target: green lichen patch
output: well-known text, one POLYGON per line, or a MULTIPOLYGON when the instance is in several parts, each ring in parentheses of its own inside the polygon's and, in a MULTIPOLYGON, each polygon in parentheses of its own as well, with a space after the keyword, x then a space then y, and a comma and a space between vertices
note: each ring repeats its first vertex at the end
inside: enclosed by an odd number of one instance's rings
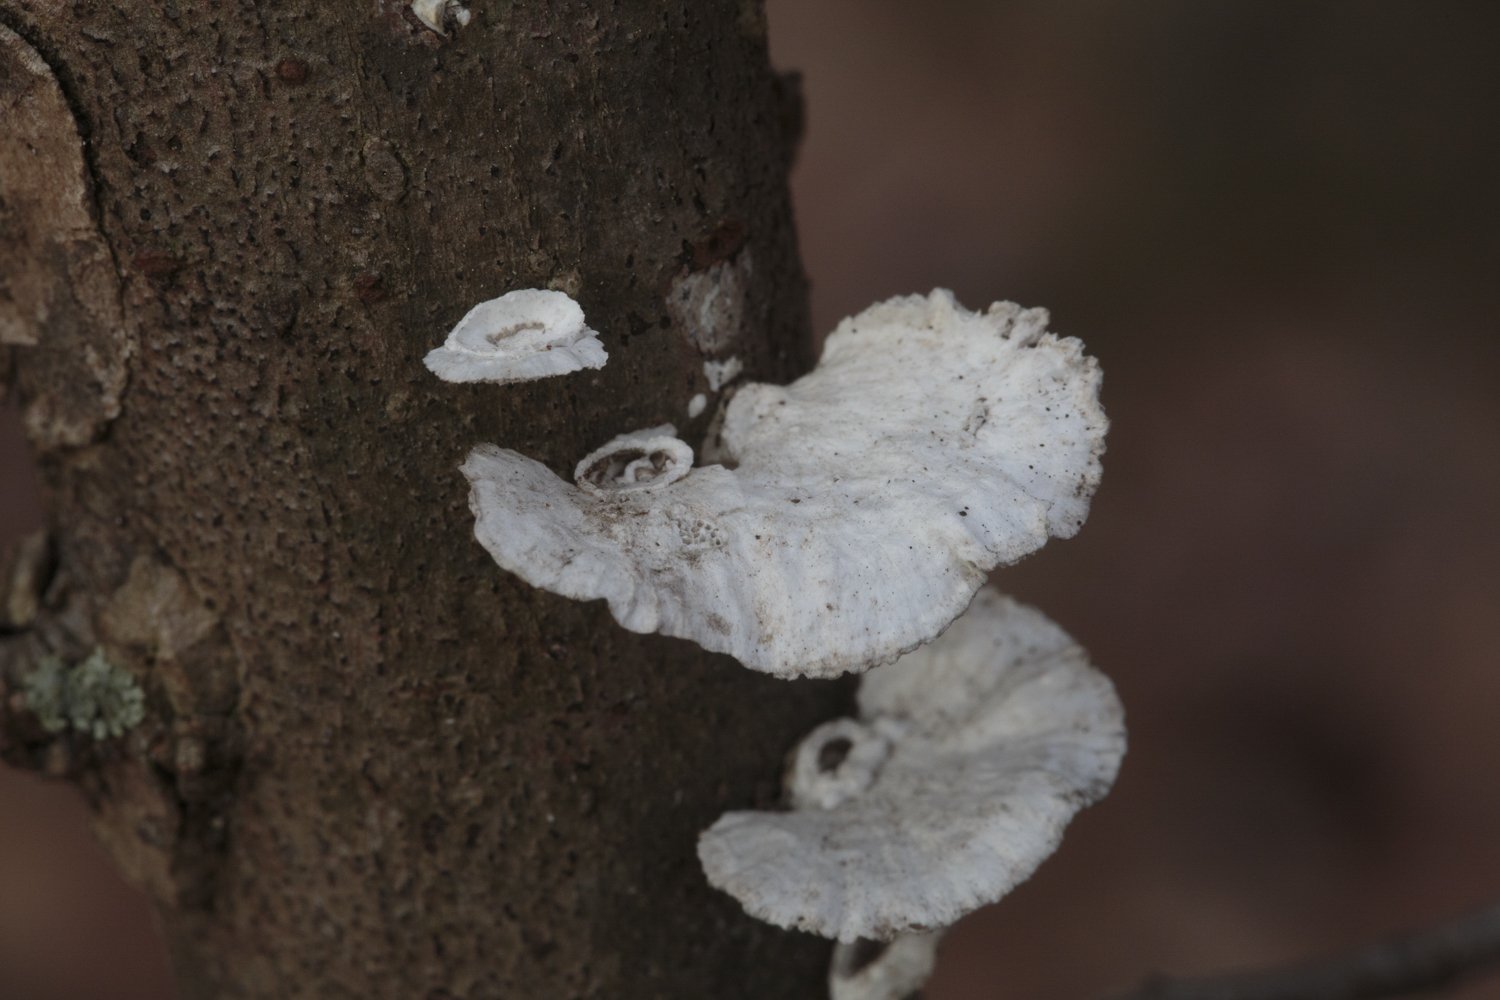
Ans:
POLYGON ((46 657, 25 679, 23 688, 28 706, 47 732, 59 733, 69 728, 98 740, 119 737, 144 720, 144 694, 136 680, 126 671, 110 663, 101 649, 96 648, 90 656, 70 668, 56 657, 46 657))

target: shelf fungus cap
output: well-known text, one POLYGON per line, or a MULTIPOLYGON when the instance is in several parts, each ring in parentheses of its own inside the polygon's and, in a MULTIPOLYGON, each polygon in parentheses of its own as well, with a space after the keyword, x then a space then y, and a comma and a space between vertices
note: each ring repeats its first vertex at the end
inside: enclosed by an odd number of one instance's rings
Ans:
POLYGON ((449 333, 444 345, 429 352, 423 362, 437 376, 449 382, 522 382, 604 366, 608 356, 596 333, 587 327, 581 307, 565 293, 554 291, 522 288, 481 303, 472 308, 449 333))
POLYGON ((1112 784, 1125 748, 1123 710, 1108 679, 1091 667, 1083 650, 1041 613, 985 589, 968 612, 935 642, 864 676, 860 685, 858 729, 818 727, 793 752, 786 780, 792 808, 785 812, 731 811, 700 836, 698 853, 710 883, 734 896, 751 915, 771 923, 853 943, 941 929, 1009 892, 1058 847, 1064 828, 1075 812, 1101 798, 1112 784), (848 766, 857 772, 850 785, 864 788, 820 806, 818 794, 848 766), (884 759, 872 775, 862 741, 885 742, 884 759), (833 771, 809 783, 801 762, 822 759, 833 771))
POLYGON ((728 404, 714 454, 727 464, 695 467, 640 491, 601 491, 570 485, 530 458, 491 445, 474 449, 465 464, 478 538, 500 566, 535 585, 578 600, 603 598, 625 629, 682 637, 778 676, 830 676, 886 662, 938 635, 966 607, 992 568, 1018 560, 1054 536, 1071 536, 1082 524, 1098 481, 1107 421, 1097 399, 1101 372, 1077 340, 1046 333, 1047 313, 1000 302, 984 313, 969 312, 940 289, 929 295, 891 299, 842 322, 829 338, 817 369, 786 387, 745 384, 728 404))

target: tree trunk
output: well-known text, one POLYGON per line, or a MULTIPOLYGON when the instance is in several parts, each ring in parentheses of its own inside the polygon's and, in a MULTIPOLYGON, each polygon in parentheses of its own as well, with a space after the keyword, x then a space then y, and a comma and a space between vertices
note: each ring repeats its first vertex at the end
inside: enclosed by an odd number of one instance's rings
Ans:
POLYGON ((539 458, 564 475, 586 451, 619 432, 672 421, 700 439, 714 410, 686 419, 707 359, 741 358, 750 377, 783 380, 805 363, 806 305, 785 183, 795 131, 795 99, 769 68, 761 7, 751 0, 662 0, 638 4, 472 0, 470 21, 432 30, 396 0, 340 2, 0 0, 0 341, 49 488, 52 568, 34 578, 41 609, 12 616, 0 681, 11 690, 0 736, 7 758, 77 780, 96 808, 100 833, 125 870, 157 899, 185 997, 792 997, 821 995, 827 946, 756 924, 702 881, 694 837, 721 812, 776 795, 782 752, 848 697, 844 685, 770 680, 680 641, 623 632, 603 609, 538 592, 497 569, 475 542, 459 463, 470 446, 491 441, 539 458), (558 287, 579 299, 612 356, 603 370, 507 387, 441 384, 420 361, 471 304, 518 287, 558 287), (44 733, 15 692, 45 652, 77 661, 95 646, 142 682, 147 719, 119 740, 44 733))

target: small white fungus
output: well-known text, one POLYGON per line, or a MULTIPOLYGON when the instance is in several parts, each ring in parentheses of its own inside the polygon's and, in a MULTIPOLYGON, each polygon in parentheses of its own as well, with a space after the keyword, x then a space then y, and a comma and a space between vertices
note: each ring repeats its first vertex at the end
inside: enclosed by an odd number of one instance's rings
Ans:
POLYGON ((596 333, 587 327, 581 307, 566 294, 552 290, 522 289, 481 303, 469 311, 448 335, 444 345, 429 352, 423 362, 438 377, 451 382, 520 382, 604 367, 608 356, 596 333))
POLYGON ((891 737, 899 734, 888 729, 884 732, 853 719, 843 718, 825 723, 804 739, 792 755, 786 783, 792 807, 796 809, 810 808, 831 809, 868 791, 892 750, 891 737))
POLYGON ((433 31, 440 33, 446 33, 445 21, 450 18, 459 27, 467 26, 471 18, 471 12, 458 0, 412 0, 410 6, 413 12, 422 23, 433 31))
POLYGON ((984 313, 969 312, 942 291, 880 303, 838 325, 816 370, 787 386, 745 384, 726 407, 714 454, 726 462, 691 469, 674 458, 672 473, 641 492, 573 487, 531 458, 489 444, 474 449, 461 469, 470 481, 476 536, 500 566, 539 587, 579 600, 603 598, 624 628, 683 637, 779 676, 828 676, 881 664, 938 635, 965 608, 989 571, 1036 550, 1051 536, 1070 537, 1083 524, 1098 478, 1107 422, 1098 401, 1100 371, 1077 340, 1045 333, 1046 313, 1000 302, 984 313))
POLYGON ((751 915, 771 923, 845 941, 880 940, 946 927, 974 909, 1000 899, 1054 852, 1072 815, 1102 797, 1113 783, 1125 746, 1123 710, 1108 679, 1091 667, 1083 650, 1041 613, 985 588, 966 614, 935 642, 862 677, 858 698, 860 718, 820 726, 797 747, 786 776, 791 812, 728 812, 700 837, 698 853, 710 883, 734 896, 751 915), (874 767, 858 741, 869 732, 881 733, 889 748, 874 767), (846 767, 857 772, 844 794, 825 795, 846 767), (805 760, 820 761, 826 773, 806 773, 805 760))
POLYGON ((586 456, 575 468, 575 480, 580 488, 598 497, 660 489, 685 477, 692 468, 693 450, 677 437, 674 425, 664 425, 654 429, 622 435, 586 456))
POLYGON ((912 1000, 931 975, 936 963, 936 951, 941 932, 903 935, 888 943, 863 940, 835 945, 828 978, 830 1000, 912 1000))

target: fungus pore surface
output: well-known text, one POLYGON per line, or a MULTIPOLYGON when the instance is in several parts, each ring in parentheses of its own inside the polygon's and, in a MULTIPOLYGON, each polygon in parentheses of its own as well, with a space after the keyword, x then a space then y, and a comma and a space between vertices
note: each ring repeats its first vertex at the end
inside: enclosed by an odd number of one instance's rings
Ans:
POLYGON ((890 299, 842 322, 828 338, 818 368, 790 385, 745 384, 728 404, 715 454, 727 464, 699 467, 648 490, 597 490, 571 485, 531 458, 489 444, 473 450, 461 469, 470 481, 476 536, 500 566, 537 586, 579 600, 603 598, 624 628, 682 637, 779 676, 830 676, 883 663, 935 637, 965 608, 991 569, 1026 556, 1052 536, 1072 536, 1083 523, 1098 479, 1107 421, 1098 400, 1100 369, 1077 340, 1047 333, 1047 313, 998 302, 983 314, 967 311, 942 289, 927 295, 890 299))
POLYGON ((1103 797, 1114 781, 1125 746, 1123 710, 1108 679, 1091 667, 1083 650, 1041 613, 987 589, 981 591, 972 608, 935 642, 863 676, 859 692, 860 731, 880 733, 890 747, 870 774, 870 757, 855 750, 825 757, 830 740, 849 742, 850 733, 831 722, 813 731, 793 753, 785 780, 792 810, 728 812, 700 837, 698 851, 708 880, 740 901, 749 914, 768 922, 852 943, 860 939, 885 940, 946 927, 977 907, 996 901, 1025 879, 1058 847, 1065 825, 1077 811, 1103 797), (842 797, 821 794, 846 765, 857 770, 851 785, 864 787, 842 797), (837 763, 810 783, 803 761, 821 757, 837 763))

